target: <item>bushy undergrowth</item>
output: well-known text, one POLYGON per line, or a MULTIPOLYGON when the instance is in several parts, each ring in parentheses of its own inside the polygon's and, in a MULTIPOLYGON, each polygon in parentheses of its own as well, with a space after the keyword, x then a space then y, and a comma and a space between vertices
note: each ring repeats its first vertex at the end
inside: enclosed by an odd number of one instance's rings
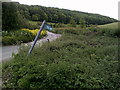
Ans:
MULTIPOLYGON (((22 29, 20 30, 22 30, 30 32, 34 35, 36 36, 39 31, 39 29, 32 30, 24 28, 22 29)), ((39 34, 42 36, 44 36, 48 33, 47 32, 46 30, 41 30, 43 31, 39 34)))
POLYGON ((32 33, 25 31, 19 30, 15 30, 17 31, 3 31, 2 34, 3 38, 2 36, 2 44, 5 45, 9 45, 18 44, 31 41, 34 39, 34 35, 32 33))
POLYGON ((22 28, 35 29, 41 28, 40 27, 42 23, 43 22, 37 21, 39 22, 32 21, 28 21, 27 19, 26 24, 25 22, 22 28))
POLYGON ((118 67, 118 60, 117 56, 118 56, 117 52, 118 46, 117 38, 111 37, 104 34, 101 34, 102 32, 97 31, 96 32, 89 30, 73 29, 67 29, 67 28, 63 30, 59 29, 60 30, 55 30, 52 32, 62 33, 62 37, 53 42, 41 45, 43 46, 41 47, 37 47, 33 50, 32 54, 27 57, 26 57, 29 47, 22 47, 19 53, 20 54, 15 55, 13 60, 3 65, 3 87, 8 88, 22 88, 51 89, 77 89, 86 88, 90 89, 95 88, 112 88, 113 90, 119 88, 119 82, 120 78, 118 72, 117 73, 118 67), (101 33, 100 34, 96 33, 97 32, 101 33))
MULTIPOLYGON (((2 31, 2 44, 5 45, 14 45, 28 42, 33 41, 36 35, 39 30, 37 29, 35 30, 24 29, 20 30, 8 31, 2 31)), ((46 35, 48 33, 46 31, 42 31, 42 33, 39 38, 40 38, 46 35)))

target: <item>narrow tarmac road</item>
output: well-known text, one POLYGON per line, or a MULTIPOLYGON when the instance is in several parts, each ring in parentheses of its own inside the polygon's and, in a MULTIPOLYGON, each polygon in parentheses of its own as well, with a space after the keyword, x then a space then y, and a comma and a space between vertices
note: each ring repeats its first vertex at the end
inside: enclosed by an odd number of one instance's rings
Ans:
MULTIPOLYGON (((1 48, 0 46, 0 49, 2 49, 2 55, 0 55, 0 60, 3 61, 8 60, 12 58, 12 53, 17 54, 20 46, 16 46, 18 45, 14 46, 4 46, 1 48)), ((47 36, 42 39, 38 40, 36 44, 37 46, 38 44, 42 45, 42 43, 47 42, 48 42, 48 38, 50 42, 62 36, 59 34, 55 34, 47 31, 47 36)), ((31 45, 34 43, 32 42, 28 42, 30 43, 24 43, 26 44, 31 45)))

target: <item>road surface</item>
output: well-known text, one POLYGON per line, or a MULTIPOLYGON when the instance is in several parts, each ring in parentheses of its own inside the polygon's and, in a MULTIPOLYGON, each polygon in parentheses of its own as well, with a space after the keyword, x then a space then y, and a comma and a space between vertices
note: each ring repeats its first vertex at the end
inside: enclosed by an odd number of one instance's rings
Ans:
MULTIPOLYGON (((2 55, 0 55, 0 60, 3 61, 8 60, 12 58, 12 53, 17 54, 20 46, 16 46, 18 45, 14 46, 4 46, 1 48, 0 46, 0 51, 2 51, 2 55)), ((50 42, 62 36, 59 34, 55 34, 47 31, 47 36, 42 39, 38 40, 36 44, 37 46, 38 44, 42 45, 42 43, 50 41, 48 42, 50 42)), ((23 43, 26 45, 32 45, 33 43, 34 42, 31 42, 27 43, 23 43)))

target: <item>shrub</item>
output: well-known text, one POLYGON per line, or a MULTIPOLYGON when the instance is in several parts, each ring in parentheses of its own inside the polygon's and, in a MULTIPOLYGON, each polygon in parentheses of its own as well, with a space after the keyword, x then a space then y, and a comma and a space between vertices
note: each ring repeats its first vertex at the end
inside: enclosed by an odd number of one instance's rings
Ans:
POLYGON ((29 88, 46 89, 78 89, 85 88, 92 89, 103 88, 101 89, 108 88, 117 89, 119 86, 119 78, 120 78, 117 71, 118 66, 117 53, 116 55, 117 47, 117 41, 116 43, 117 38, 109 37, 107 36, 101 37, 101 35, 96 35, 92 34, 91 36, 87 36, 83 33, 89 33, 88 29, 84 31, 80 29, 73 31, 74 29, 70 29, 70 31, 67 29, 60 31, 64 32, 63 36, 55 41, 50 43, 45 44, 40 47, 36 47, 33 51, 29 57, 26 57, 28 50, 29 47, 24 47, 20 50, 19 54, 15 55, 14 58, 11 63, 3 65, 3 86, 7 88, 26 88, 31 89, 29 88), (6 72, 13 73, 9 75, 11 76, 5 76, 9 74, 6 72), (77 35, 76 32, 80 32, 77 35))
POLYGON ((9 45, 16 44, 16 42, 14 38, 13 37, 5 36, 2 38, 2 44, 5 45, 9 45))
MULTIPOLYGON (((39 29, 32 30, 23 28, 24 29, 20 29, 22 30, 30 32, 34 35, 38 35, 37 34, 39 30, 39 29)), ((47 34, 46 30, 42 30, 41 35, 44 36, 47 34)))
MULTIPOLYGON (((19 44, 28 42, 33 41, 36 35, 39 30, 38 29, 34 30, 24 29, 23 30, 9 31, 3 31, 2 34, 3 38, 2 39, 2 44, 4 45, 8 45, 19 44)), ((44 30, 43 30, 40 37, 38 38, 40 38, 46 35, 48 33, 44 30)))

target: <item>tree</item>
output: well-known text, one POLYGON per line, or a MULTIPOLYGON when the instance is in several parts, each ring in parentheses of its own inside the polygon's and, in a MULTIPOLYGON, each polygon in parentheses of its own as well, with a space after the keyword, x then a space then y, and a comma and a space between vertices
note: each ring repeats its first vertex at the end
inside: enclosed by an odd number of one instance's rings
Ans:
POLYGON ((53 20, 52 18, 53 22, 57 23, 58 21, 58 17, 55 13, 53 16, 53 20))
POLYGON ((74 19, 72 18, 71 17, 70 24, 72 27, 76 27, 76 23, 74 19))
POLYGON ((70 23, 71 18, 68 14, 66 17, 66 24, 70 23))
POLYGON ((38 15, 32 15, 32 20, 34 21, 38 21, 38 15))
POLYGON ((44 11, 43 16, 40 17, 44 18, 40 20, 43 20, 41 21, 46 20, 47 22, 48 18, 48 17, 46 13, 44 11))
POLYGON ((20 26, 21 22, 20 24, 19 19, 17 11, 17 7, 15 3, 11 2, 3 2, 2 5, 2 29, 5 30, 10 30, 19 29, 21 25, 20 26))
POLYGON ((59 12, 57 15, 58 15, 58 22, 61 23, 65 23, 66 21, 66 17, 64 13, 59 12))
POLYGON ((86 27, 85 20, 84 19, 80 19, 80 27, 82 28, 86 27))
POLYGON ((3 17, 2 24, 4 30, 8 30, 21 28, 21 23, 23 26, 23 22, 25 22, 26 24, 27 20, 41 21, 45 20, 49 22, 60 23, 68 24, 69 22, 71 25, 72 26, 76 26, 76 24, 80 24, 82 28, 85 27, 85 22, 87 22, 89 24, 94 24, 92 25, 99 24, 97 25, 101 24, 105 24, 119 21, 108 17, 97 14, 86 13, 84 12, 74 11, 63 9, 56 8, 46 7, 35 5, 27 6, 29 5, 24 5, 17 3, 10 3, 6 2, 8 3, 3 3, 2 7, 3 9, 3 15, 2 13, 3 17), (26 22, 24 21, 25 19, 26 21, 26 22), (83 19, 80 18, 85 18, 83 19))

